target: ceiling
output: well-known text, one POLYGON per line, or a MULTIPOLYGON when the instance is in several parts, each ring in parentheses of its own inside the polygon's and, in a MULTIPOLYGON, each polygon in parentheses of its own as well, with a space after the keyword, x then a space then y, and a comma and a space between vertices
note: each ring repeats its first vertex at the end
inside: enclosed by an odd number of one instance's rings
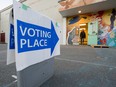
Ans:
POLYGON ((80 13, 77 12, 81 10, 81 13, 82 14, 94 12, 106 10, 114 8, 116 8, 116 0, 108 0, 106 1, 100 2, 88 5, 78 7, 66 10, 62 11, 59 11, 62 16, 67 17, 76 15, 80 14, 80 13))

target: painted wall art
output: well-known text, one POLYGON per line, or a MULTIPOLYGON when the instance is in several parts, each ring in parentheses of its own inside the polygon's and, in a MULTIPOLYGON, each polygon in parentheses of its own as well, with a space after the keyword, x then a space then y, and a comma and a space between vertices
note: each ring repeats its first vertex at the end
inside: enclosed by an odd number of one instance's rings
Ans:
POLYGON ((59 2, 60 6, 59 11, 62 11, 73 8, 86 5, 95 3, 105 1, 107 0, 63 0, 59 2))
MULTIPOLYGON (((72 31, 73 28, 73 31, 75 30, 74 27, 79 27, 79 24, 83 23, 87 23, 95 21, 98 21, 98 45, 105 45, 110 46, 114 47, 112 46, 116 47, 116 9, 112 9, 105 11, 101 11, 94 13, 87 14, 75 16, 76 17, 71 17, 67 18, 67 40, 68 38, 71 33, 68 33, 72 31)), ((73 37, 74 36, 76 35, 76 31, 75 34, 73 32, 73 37)), ((73 38, 74 37, 70 38, 73 39, 73 38)))

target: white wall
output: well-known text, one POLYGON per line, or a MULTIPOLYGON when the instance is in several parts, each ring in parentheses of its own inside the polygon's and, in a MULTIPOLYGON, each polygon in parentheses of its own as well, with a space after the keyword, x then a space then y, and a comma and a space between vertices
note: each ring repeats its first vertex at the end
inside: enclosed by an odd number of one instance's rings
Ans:
POLYGON ((1 30, 1 12, 0 14, 0 32, 1 30))
MULTIPOLYGON (((60 14, 58 10, 59 6, 58 1, 56 0, 49 0, 51 1, 47 0, 28 0, 23 3, 25 4, 32 8, 34 11, 39 12, 43 14, 56 21, 60 23, 61 28, 60 32, 61 31, 60 39, 61 43, 62 44, 66 44, 64 40, 66 36, 65 37, 66 33, 65 35, 66 32, 65 31, 66 27, 63 27, 63 20, 64 20, 60 14)), ((2 30, 6 33, 6 43, 8 41, 7 36, 8 38, 7 34, 8 36, 8 24, 9 14, 9 10, 7 10, 1 13, 1 18, 2 24, 1 22, 2 28, 1 26, 2 30)))
POLYGON ((8 39, 8 35, 9 23, 9 14, 11 9, 9 9, 1 13, 1 28, 0 32, 5 32, 5 41, 7 44, 8 39))
POLYGON ((66 45, 67 41, 66 40, 66 27, 67 29, 66 22, 66 18, 63 18, 63 22, 62 31, 62 42, 63 40, 62 44, 65 45, 66 45))

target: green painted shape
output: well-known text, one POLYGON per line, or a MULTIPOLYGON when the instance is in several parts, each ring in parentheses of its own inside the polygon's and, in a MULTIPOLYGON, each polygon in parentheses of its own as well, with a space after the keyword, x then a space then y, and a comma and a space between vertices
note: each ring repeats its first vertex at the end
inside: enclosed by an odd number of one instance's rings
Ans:
POLYGON ((22 4, 22 9, 26 10, 30 7, 24 4, 22 4))
POLYGON ((56 21, 56 27, 58 27, 58 23, 56 21))

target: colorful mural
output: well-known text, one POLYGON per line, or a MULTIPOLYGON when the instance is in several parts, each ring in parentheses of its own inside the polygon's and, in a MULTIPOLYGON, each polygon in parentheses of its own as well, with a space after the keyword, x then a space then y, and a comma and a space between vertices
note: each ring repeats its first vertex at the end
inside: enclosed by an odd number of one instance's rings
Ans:
POLYGON ((73 8, 86 5, 95 3, 105 1, 107 0, 64 0, 59 2, 60 6, 59 11, 61 11, 73 8))
MULTIPOLYGON (((67 25, 68 23, 67 30, 67 36, 69 32, 73 29, 75 29, 72 27, 76 27, 78 26, 79 28, 79 24, 82 23, 88 23, 94 21, 98 21, 98 43, 99 45, 104 44, 110 46, 115 46, 116 48, 116 9, 113 9, 105 11, 100 11, 96 13, 86 14, 73 17, 71 17, 67 18, 67 22, 68 20, 67 25)), ((67 37, 69 37, 68 35, 67 37)))

